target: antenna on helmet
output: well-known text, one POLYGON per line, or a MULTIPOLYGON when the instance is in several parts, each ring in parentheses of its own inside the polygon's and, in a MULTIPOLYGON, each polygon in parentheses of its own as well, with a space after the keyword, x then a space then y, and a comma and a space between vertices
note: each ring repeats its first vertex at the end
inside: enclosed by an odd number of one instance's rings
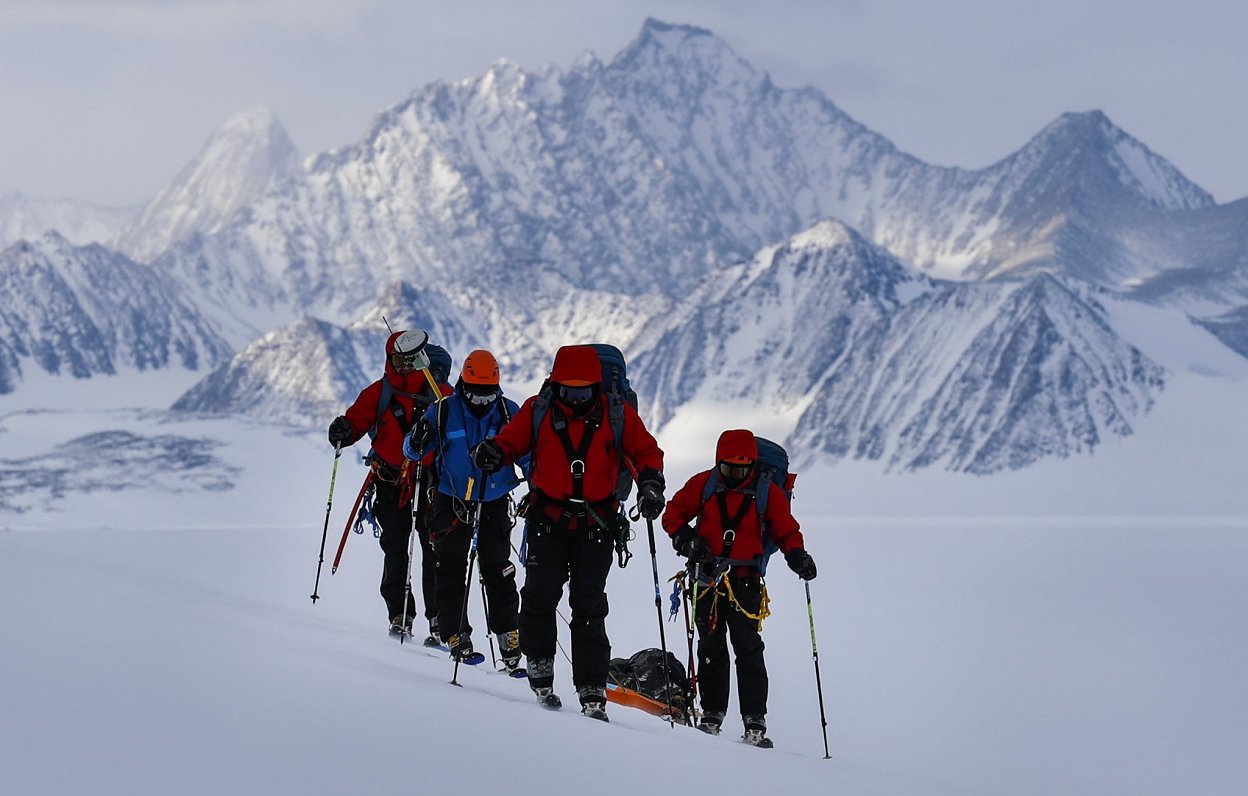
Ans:
POLYGON ((381 315, 382 319, 387 327, 389 333, 393 335, 393 330, 388 321, 384 315, 381 315))

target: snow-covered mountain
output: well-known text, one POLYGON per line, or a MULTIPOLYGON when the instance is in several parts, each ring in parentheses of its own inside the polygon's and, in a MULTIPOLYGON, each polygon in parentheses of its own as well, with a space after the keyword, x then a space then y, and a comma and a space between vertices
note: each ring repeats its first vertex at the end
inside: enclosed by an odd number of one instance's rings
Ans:
POLYGON ((118 236, 117 247, 135 259, 145 262, 195 233, 213 233, 223 228, 246 206, 281 181, 298 173, 300 166, 299 153, 278 121, 268 110, 252 110, 235 115, 214 132, 197 156, 178 174, 172 184, 159 193, 118 236))
POLYGON ((148 211, 162 221, 145 236, 154 269, 168 276, 240 355, 178 402, 186 408, 307 416, 349 398, 368 354, 342 342, 357 323, 378 333, 381 308, 418 307, 420 323, 444 335, 455 356, 476 345, 499 351, 508 379, 538 379, 559 344, 606 339, 626 349, 653 420, 662 422, 705 399, 774 410, 806 452, 877 457, 900 468, 935 464, 978 473, 1090 448, 1106 435, 1133 429, 1162 382, 1161 371, 1116 334, 1095 304, 1095 288, 1115 291, 1208 317, 1248 303, 1244 202, 1222 206, 1098 111, 1062 115, 1012 156, 978 172, 924 164, 856 122, 814 89, 781 89, 709 31, 648 20, 637 39, 608 63, 587 55, 568 68, 528 72, 502 61, 478 78, 426 86, 378 116, 361 141, 293 165, 293 150, 270 117, 230 125, 148 211), (320 374, 315 390, 292 396, 290 361, 320 374), (290 349, 312 338, 317 358, 290 349), (158 231, 180 228, 161 243, 158 231))
POLYGON ((364 347, 346 330, 323 321, 304 319, 260 337, 178 399, 173 406, 173 410, 258 416, 280 423, 316 424, 341 412, 343 395, 356 393, 372 380, 359 363, 364 347))
POLYGON ((53 231, 36 241, 17 243, 0 252, 0 394, 14 391, 25 368, 83 378, 96 374, 112 374, 126 368, 141 370, 171 367, 199 370, 209 368, 228 357, 231 349, 171 278, 96 244, 77 248, 53 231))
POLYGON ((1024 281, 944 285, 900 309, 881 332, 832 368, 796 425, 791 442, 809 458, 821 453, 885 460, 890 468, 911 469, 933 466, 979 474, 1023 467, 1046 457, 1090 452, 1110 434, 1129 435, 1143 418, 1164 383, 1163 370, 1110 328, 1105 311, 1084 289, 1070 287, 1051 275, 1041 273, 1024 281))
POLYGON ((1162 369, 1114 332, 1089 288, 1073 288, 1051 275, 986 283, 938 282, 917 275, 846 226, 827 221, 713 278, 674 313, 680 319, 650 333, 655 345, 636 358, 638 392, 658 397, 652 413, 660 421, 670 418, 686 403, 727 402, 763 407, 774 414, 798 413, 789 446, 808 461, 820 454, 884 460, 890 468, 907 469, 938 465, 954 470, 982 473, 1025 466, 1045 456, 1090 451, 1108 433, 1129 434, 1164 383, 1162 369))
POLYGON ((384 363, 383 350, 390 329, 421 328, 430 332, 432 341, 461 356, 476 346, 473 336, 453 321, 423 312, 422 307, 446 302, 444 297, 423 293, 402 282, 391 286, 379 303, 348 328, 306 317, 258 338, 176 400, 171 409, 178 411, 249 416, 265 421, 301 425, 322 425, 337 414, 367 385, 381 376, 384 363))
POLYGON ((662 320, 656 320, 637 344, 642 351, 634 358, 630 372, 639 395, 647 395, 646 409, 654 420, 665 423, 683 404, 704 400, 762 405, 779 413, 801 406, 833 365, 862 344, 863 336, 875 334, 906 299, 928 288, 931 282, 841 223, 823 222, 779 245, 767 247, 749 261, 715 273, 662 320))
POLYGON ((1199 324, 1208 330, 1231 349, 1248 358, 1248 306, 1244 306, 1219 315, 1198 320, 1199 324))
POLYGON ((20 240, 36 240, 49 230, 55 230, 65 239, 75 244, 106 243, 114 239, 139 211, 139 207, 125 208, 103 207, 71 199, 46 200, 32 199, 19 193, 0 198, 0 250, 20 240))
POLYGON ((1124 236, 1128 250, 1137 261, 1153 263, 1151 270, 1129 289, 1132 296, 1153 303, 1176 306, 1202 317, 1219 314, 1226 309, 1248 305, 1248 198, 1235 202, 1183 212, 1169 213, 1130 230, 1129 237, 1124 236))
POLYGON ((279 186, 210 240, 173 248, 163 265, 224 294, 237 282, 268 281, 273 301, 342 322, 376 299, 377 286, 403 279, 419 284, 516 285, 552 273, 576 288, 678 296, 715 268, 737 261, 826 217, 841 219, 910 264, 944 278, 981 278, 1019 271, 1052 270, 1116 287, 1154 272, 1156 263, 1175 260, 1167 250, 1138 266, 1139 252, 1125 252, 1123 238, 1134 223, 1212 206, 1212 198, 1098 112, 1065 115, 1044 130, 1016 154, 980 172, 932 166, 900 152, 886 138, 861 126, 815 90, 782 90, 708 31, 648 21, 635 41, 608 64, 587 55, 565 72, 552 68, 532 73, 501 61, 480 78, 428 86, 379 116, 361 142, 311 159, 309 173, 279 186))

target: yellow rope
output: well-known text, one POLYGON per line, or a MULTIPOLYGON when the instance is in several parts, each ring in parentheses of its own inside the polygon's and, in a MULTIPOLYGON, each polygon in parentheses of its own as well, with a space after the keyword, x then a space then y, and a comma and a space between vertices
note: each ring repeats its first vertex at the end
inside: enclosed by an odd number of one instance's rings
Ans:
POLYGON ((753 614, 744 609, 733 593, 730 577, 724 577, 723 582, 727 590, 727 598, 734 608, 747 617, 758 622, 758 628, 761 632, 763 621, 771 615, 769 607, 769 598, 765 584, 760 577, 760 609, 758 614, 753 614))

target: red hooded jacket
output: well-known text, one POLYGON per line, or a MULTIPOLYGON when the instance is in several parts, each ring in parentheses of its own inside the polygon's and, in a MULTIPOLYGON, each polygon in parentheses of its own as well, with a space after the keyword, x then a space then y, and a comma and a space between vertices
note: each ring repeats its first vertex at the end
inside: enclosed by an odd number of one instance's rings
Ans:
MULTIPOLYGON (((418 370, 402 375, 396 372, 390 360, 396 341, 403 331, 392 333, 386 344, 385 380, 390 382, 392 393, 390 407, 383 407, 379 416, 378 407, 382 391, 382 380, 378 380, 364 389, 345 413, 354 435, 349 444, 353 444, 365 435, 373 425, 377 423, 377 433, 373 441, 373 449, 382 460, 396 468, 401 468, 405 458, 402 449, 404 437, 434 398, 427 385, 424 373, 418 370), (395 413, 394 409, 401 410, 402 421, 395 413)), ((448 385, 439 385, 439 390, 444 396, 454 392, 448 385)))
MULTIPOLYGON (((534 440, 532 427, 535 396, 528 398, 513 418, 495 437, 494 441, 503 452, 505 464, 512 462, 532 450, 530 485, 547 498, 563 502, 574 495, 570 459, 553 424, 557 411, 568 418, 567 434, 575 449, 580 447, 587 428, 587 417, 595 412, 577 417, 557 399, 552 399, 534 440)), ((620 454, 632 461, 638 473, 650 470, 661 473, 663 465, 663 453, 637 413, 628 405, 624 406, 622 452, 617 450, 608 417, 608 397, 600 394, 597 404, 601 419, 584 459, 585 467, 582 485, 583 498, 591 503, 599 503, 613 498, 619 474, 625 465, 620 454)), ((552 368, 551 381, 596 384, 601 382, 601 367, 594 349, 583 346, 565 346, 558 351, 552 368)))
MULTIPOLYGON (((664 528, 670 537, 683 525, 697 520, 696 529, 714 556, 723 556, 725 521, 716 493, 703 505, 701 496, 713 470, 707 470, 694 475, 668 502, 662 521, 664 528)), ((728 518, 742 515, 730 552, 732 560, 746 560, 762 554, 764 550, 758 512, 752 497, 742 490, 755 486, 758 476, 755 471, 738 487, 727 490, 721 479, 720 488, 724 490, 728 518), (742 507, 747 500, 751 505, 742 507)), ((805 546, 797 521, 792 515, 788 498, 780 487, 769 481, 765 484, 769 490, 764 520, 771 536, 783 553, 805 546)), ((739 456, 757 461, 757 445, 752 432, 732 429, 722 434, 717 447, 716 462, 739 456)))

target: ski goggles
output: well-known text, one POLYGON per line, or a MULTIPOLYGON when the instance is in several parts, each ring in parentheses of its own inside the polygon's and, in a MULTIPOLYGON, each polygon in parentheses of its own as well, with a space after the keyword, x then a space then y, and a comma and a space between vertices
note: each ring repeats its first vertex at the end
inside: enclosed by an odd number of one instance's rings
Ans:
POLYGON ((560 384, 558 393, 560 400, 570 406, 575 406, 584 404, 592 400, 596 393, 597 389, 596 385, 580 386, 572 386, 560 384))
POLYGON ((422 348, 409 353, 393 352, 390 356, 390 362, 395 369, 408 371, 417 370, 428 368, 430 364, 430 360, 426 352, 422 348))
POLYGON ((753 466, 753 462, 741 463, 737 463, 726 461, 722 461, 718 463, 719 474, 725 479, 734 482, 738 482, 744 480, 750 472, 753 466))

